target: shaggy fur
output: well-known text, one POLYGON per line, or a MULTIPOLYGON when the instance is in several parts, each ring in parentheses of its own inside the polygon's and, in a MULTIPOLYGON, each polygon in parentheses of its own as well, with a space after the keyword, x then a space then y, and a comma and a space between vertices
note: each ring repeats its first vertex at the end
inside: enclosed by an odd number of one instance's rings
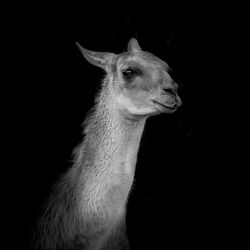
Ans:
POLYGON ((112 156, 120 154, 121 162, 124 157, 120 153, 126 146, 126 142, 132 136, 131 129, 133 130, 139 126, 138 122, 132 121, 123 121, 121 115, 117 114, 116 121, 112 120, 113 116, 111 91, 108 90, 107 79, 105 79, 103 84, 102 89, 96 99, 96 103, 94 107, 87 116, 83 125, 85 137, 83 141, 74 151, 74 164, 55 186, 44 211, 38 226, 38 232, 36 245, 36 249, 75 249, 98 249, 92 242, 100 242, 101 237, 109 232, 112 240, 120 238, 115 244, 121 244, 120 248, 110 246, 115 243, 106 242, 102 249, 128 249, 127 247, 128 243, 125 233, 125 209, 127 197, 132 184, 132 177, 123 175, 121 170, 107 169, 114 160, 112 156), (123 138, 126 137, 122 146, 115 142, 115 138, 120 134, 123 138))
POLYGON ((117 55, 101 52, 93 52, 85 49, 78 45, 84 56, 89 62, 106 70, 107 74, 100 91, 96 98, 94 107, 90 112, 84 122, 84 139, 74 151, 74 157, 73 166, 60 179, 55 186, 39 221, 34 248, 38 250, 125 250, 130 249, 126 233, 125 217, 127 200, 133 182, 138 150, 145 123, 147 117, 163 112, 172 113, 181 102, 176 92, 177 86, 166 72, 167 64, 147 52, 142 52, 136 39, 131 39, 128 48, 128 52, 117 55), (125 82, 119 67, 132 65, 141 69, 142 74, 125 82), (166 88, 168 92, 163 91, 166 88))

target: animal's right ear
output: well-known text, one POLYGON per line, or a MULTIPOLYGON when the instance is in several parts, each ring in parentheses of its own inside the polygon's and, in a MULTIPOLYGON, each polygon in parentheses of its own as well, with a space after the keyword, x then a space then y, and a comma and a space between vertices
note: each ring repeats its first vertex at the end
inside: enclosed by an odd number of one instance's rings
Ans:
POLYGON ((128 52, 133 52, 131 53, 136 52, 142 51, 142 50, 139 45, 138 41, 134 38, 131 38, 128 44, 128 52))
POLYGON ((112 63, 113 57, 114 59, 115 54, 107 52, 97 52, 88 50, 84 48, 78 43, 76 41, 76 44, 79 49, 86 60, 90 63, 94 65, 102 68, 106 70, 107 70, 107 66, 108 66, 112 63))

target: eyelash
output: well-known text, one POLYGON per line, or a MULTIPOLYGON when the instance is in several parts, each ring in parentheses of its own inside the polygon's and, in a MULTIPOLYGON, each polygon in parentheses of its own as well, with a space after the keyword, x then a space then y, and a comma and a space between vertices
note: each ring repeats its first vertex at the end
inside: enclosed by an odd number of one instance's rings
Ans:
POLYGON ((130 67, 128 68, 122 72, 123 77, 126 79, 130 79, 134 77, 142 74, 141 70, 137 68, 134 68, 130 67))

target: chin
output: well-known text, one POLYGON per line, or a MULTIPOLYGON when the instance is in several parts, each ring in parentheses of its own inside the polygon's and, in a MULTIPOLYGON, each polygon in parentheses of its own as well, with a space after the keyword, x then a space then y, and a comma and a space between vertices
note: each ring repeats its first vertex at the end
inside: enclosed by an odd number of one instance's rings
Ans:
POLYGON ((176 102, 172 105, 171 106, 158 102, 155 101, 153 102, 155 106, 159 113, 172 113, 176 111, 178 106, 178 104, 176 102))
POLYGON ((164 113, 172 113, 176 111, 177 109, 177 107, 169 107, 171 108, 166 108, 161 112, 164 113))

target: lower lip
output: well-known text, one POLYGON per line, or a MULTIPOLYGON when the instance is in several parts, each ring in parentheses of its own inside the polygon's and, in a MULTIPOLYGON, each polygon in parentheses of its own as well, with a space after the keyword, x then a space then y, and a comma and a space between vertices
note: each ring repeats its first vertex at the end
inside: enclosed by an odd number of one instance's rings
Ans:
POLYGON ((177 104, 175 102, 173 106, 167 106, 161 103, 154 101, 154 103, 160 105, 160 106, 165 108, 166 109, 175 110, 177 108, 177 104))

